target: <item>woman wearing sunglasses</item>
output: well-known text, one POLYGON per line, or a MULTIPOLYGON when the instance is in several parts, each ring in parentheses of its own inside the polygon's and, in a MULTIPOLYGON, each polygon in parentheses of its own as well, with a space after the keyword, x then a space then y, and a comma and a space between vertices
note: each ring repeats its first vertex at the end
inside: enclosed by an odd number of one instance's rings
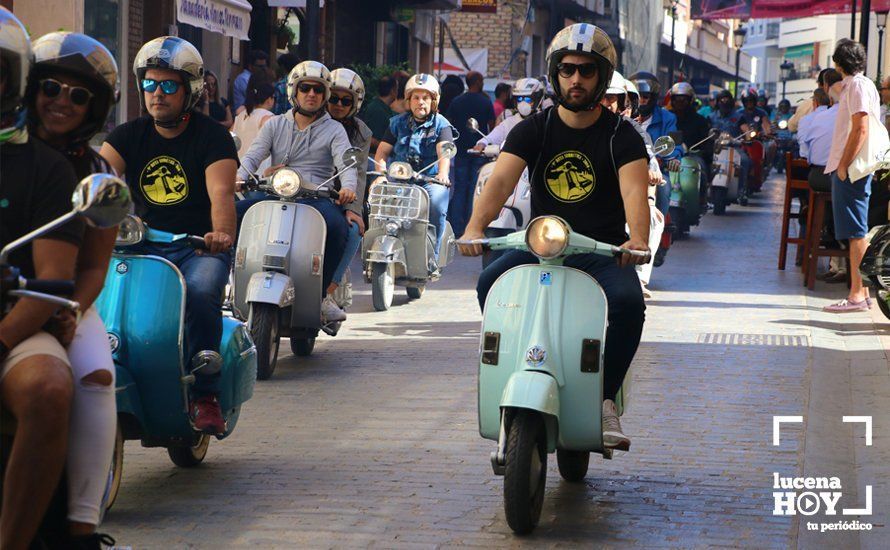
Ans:
POLYGON ((370 128, 360 119, 355 116, 361 108, 365 95, 364 83, 358 74, 348 69, 337 69, 331 72, 331 95, 328 101, 328 114, 343 125, 352 146, 361 150, 357 166, 357 175, 356 200, 347 205, 344 213, 349 226, 345 251, 327 290, 328 295, 324 300, 330 304, 322 307, 340 306, 334 302, 333 294, 339 286, 352 259, 360 246, 365 227, 362 215, 365 195, 368 159, 372 135, 370 128))
MULTIPOLYGON (((68 349, 74 382, 67 464, 69 494, 68 517, 75 548, 99 548, 100 542, 108 543, 108 536, 95 533, 101 517, 101 507, 115 442, 116 412, 114 389, 114 367, 104 325, 92 304, 101 292, 118 228, 100 229, 87 227, 78 257, 73 299, 81 304, 83 315, 79 322, 69 310, 61 310, 53 320, 52 331, 68 349)), ((104 126, 109 113, 118 98, 118 72, 115 60, 105 47, 92 38, 78 33, 57 32, 46 35, 34 42, 35 63, 31 72, 26 95, 31 133, 68 157, 79 179, 95 172, 112 172, 110 165, 90 148, 89 140, 104 126)))

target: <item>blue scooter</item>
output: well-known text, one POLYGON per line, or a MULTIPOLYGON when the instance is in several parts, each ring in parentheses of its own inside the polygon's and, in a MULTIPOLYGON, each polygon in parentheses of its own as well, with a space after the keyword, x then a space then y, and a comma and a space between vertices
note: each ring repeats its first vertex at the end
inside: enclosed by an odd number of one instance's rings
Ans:
POLYGON ((189 414, 189 391, 198 370, 210 374, 221 372, 219 401, 227 424, 226 432, 219 439, 225 438, 234 430, 243 403, 252 398, 257 366, 256 350, 245 326, 231 317, 224 317, 219 355, 202 352, 191 362, 184 355, 186 290, 184 276, 170 261, 157 256, 127 254, 127 248, 145 240, 152 242, 187 241, 196 248, 204 248, 204 238, 186 235, 176 235, 148 228, 136 217, 130 216, 121 224, 115 249, 102 292, 96 302, 97 309, 106 326, 116 368, 118 436, 106 500, 106 510, 113 504, 120 486, 123 458, 123 441, 137 439, 146 447, 165 447, 173 463, 181 467, 195 467, 205 459, 211 436, 194 431, 189 414))

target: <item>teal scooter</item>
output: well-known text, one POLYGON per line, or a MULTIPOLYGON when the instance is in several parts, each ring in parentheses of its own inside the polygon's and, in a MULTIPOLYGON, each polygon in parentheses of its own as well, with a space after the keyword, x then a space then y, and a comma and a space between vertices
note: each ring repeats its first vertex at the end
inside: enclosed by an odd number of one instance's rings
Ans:
POLYGON ((244 324, 230 317, 223 317, 223 329, 219 355, 202 351, 189 361, 184 355, 186 289, 183 275, 170 261, 157 256, 128 253, 128 248, 145 240, 156 242, 187 241, 196 248, 204 248, 204 238, 187 235, 175 235, 146 227, 138 218, 130 216, 120 226, 115 249, 102 292, 94 304, 106 326, 116 370, 118 434, 106 498, 106 509, 110 508, 117 496, 122 474, 124 440, 140 440, 143 447, 165 447, 172 462, 181 467, 198 466, 206 456, 211 436, 195 431, 189 417, 190 387, 195 381, 195 372, 221 373, 219 401, 227 426, 220 440, 231 434, 237 423, 242 404, 252 397, 257 367, 256 349, 244 324))
MULTIPOLYGON (((555 452, 561 476, 570 482, 584 479, 592 451, 610 460, 613 450, 604 446, 602 432, 603 366, 608 306, 606 296, 597 281, 584 272, 562 265, 567 255, 591 252, 608 256, 623 253, 647 257, 648 252, 626 250, 573 232, 565 220, 554 216, 541 216, 531 221, 527 229, 506 236, 458 243, 487 245, 493 250, 515 249, 529 251, 538 257, 541 263, 518 266, 501 275, 487 294, 483 317, 478 375, 478 407, 480 435, 497 443, 497 450, 490 455, 494 474, 504 476, 504 500, 507 523, 518 534, 530 533, 540 518, 544 494, 548 454, 555 452)), ((624 409, 627 378, 616 401, 620 415, 624 409)))

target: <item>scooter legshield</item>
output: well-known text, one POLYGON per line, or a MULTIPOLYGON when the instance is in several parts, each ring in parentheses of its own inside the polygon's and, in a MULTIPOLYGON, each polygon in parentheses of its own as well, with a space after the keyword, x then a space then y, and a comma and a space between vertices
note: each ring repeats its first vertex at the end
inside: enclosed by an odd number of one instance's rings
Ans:
POLYGON ((117 372, 117 412, 134 416, 142 428, 142 439, 190 438, 193 432, 186 415, 186 394, 180 380, 184 374, 182 364, 183 327, 185 310, 185 282, 177 268, 170 262, 160 257, 115 255, 108 270, 103 290, 96 302, 96 307, 106 327, 117 372))
POLYGON ((220 347, 220 353, 223 359, 223 365, 220 377, 220 405, 226 419, 227 429, 224 437, 229 435, 234 429, 240 414, 241 405, 252 397, 256 376, 257 366, 256 351, 245 325, 232 318, 223 317, 223 330, 220 347))
POLYGON ((698 225, 700 217, 700 201, 699 188, 701 179, 702 165, 694 156, 686 156, 681 159, 681 167, 679 175, 679 181, 681 192, 681 199, 685 210, 686 220, 687 225, 698 225))
MULTIPOLYGON (((557 445, 561 449, 602 451, 601 413, 603 374, 603 354, 608 312, 606 297, 598 283, 586 273, 568 267, 532 264, 514 268, 501 275, 492 287, 486 299, 481 336, 478 388, 479 425, 481 437, 497 440, 500 432, 501 408, 505 405, 506 389, 517 372, 543 373, 554 380, 558 389, 559 419, 557 445)), ((509 406, 518 408, 519 402, 513 397, 509 397, 509 406)))
POLYGON ((246 213, 241 225, 234 269, 235 297, 234 304, 240 318, 245 319, 248 313, 247 290, 252 274, 272 270, 286 273, 293 281, 294 294, 293 303, 300 306, 292 308, 291 327, 318 329, 321 323, 320 305, 325 242, 327 229, 324 219, 316 209, 304 204, 275 200, 270 200, 254 204, 246 213))

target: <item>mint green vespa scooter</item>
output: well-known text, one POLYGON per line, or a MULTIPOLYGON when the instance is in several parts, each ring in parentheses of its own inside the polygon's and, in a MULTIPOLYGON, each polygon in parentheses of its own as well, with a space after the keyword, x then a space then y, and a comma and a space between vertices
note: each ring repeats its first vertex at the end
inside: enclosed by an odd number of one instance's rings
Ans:
MULTIPOLYGON (((608 311, 607 298, 597 281, 580 270, 563 266, 563 259, 570 254, 593 253, 611 256, 621 253, 648 256, 647 252, 626 250, 573 232, 565 220, 554 216, 541 216, 531 221, 527 229, 502 237, 469 241, 465 244, 487 244, 492 250, 507 249, 527 250, 537 256, 541 263, 518 266, 501 275, 489 291, 484 308, 478 383, 479 434, 498 443, 490 458, 495 475, 503 475, 506 519, 512 530, 519 534, 531 532, 540 518, 544 494, 548 453, 556 452, 560 474, 568 481, 580 481, 585 477, 591 451, 610 459, 613 451, 602 444, 603 363, 608 311)), ((619 414, 623 411, 625 386, 617 398, 619 414)))

